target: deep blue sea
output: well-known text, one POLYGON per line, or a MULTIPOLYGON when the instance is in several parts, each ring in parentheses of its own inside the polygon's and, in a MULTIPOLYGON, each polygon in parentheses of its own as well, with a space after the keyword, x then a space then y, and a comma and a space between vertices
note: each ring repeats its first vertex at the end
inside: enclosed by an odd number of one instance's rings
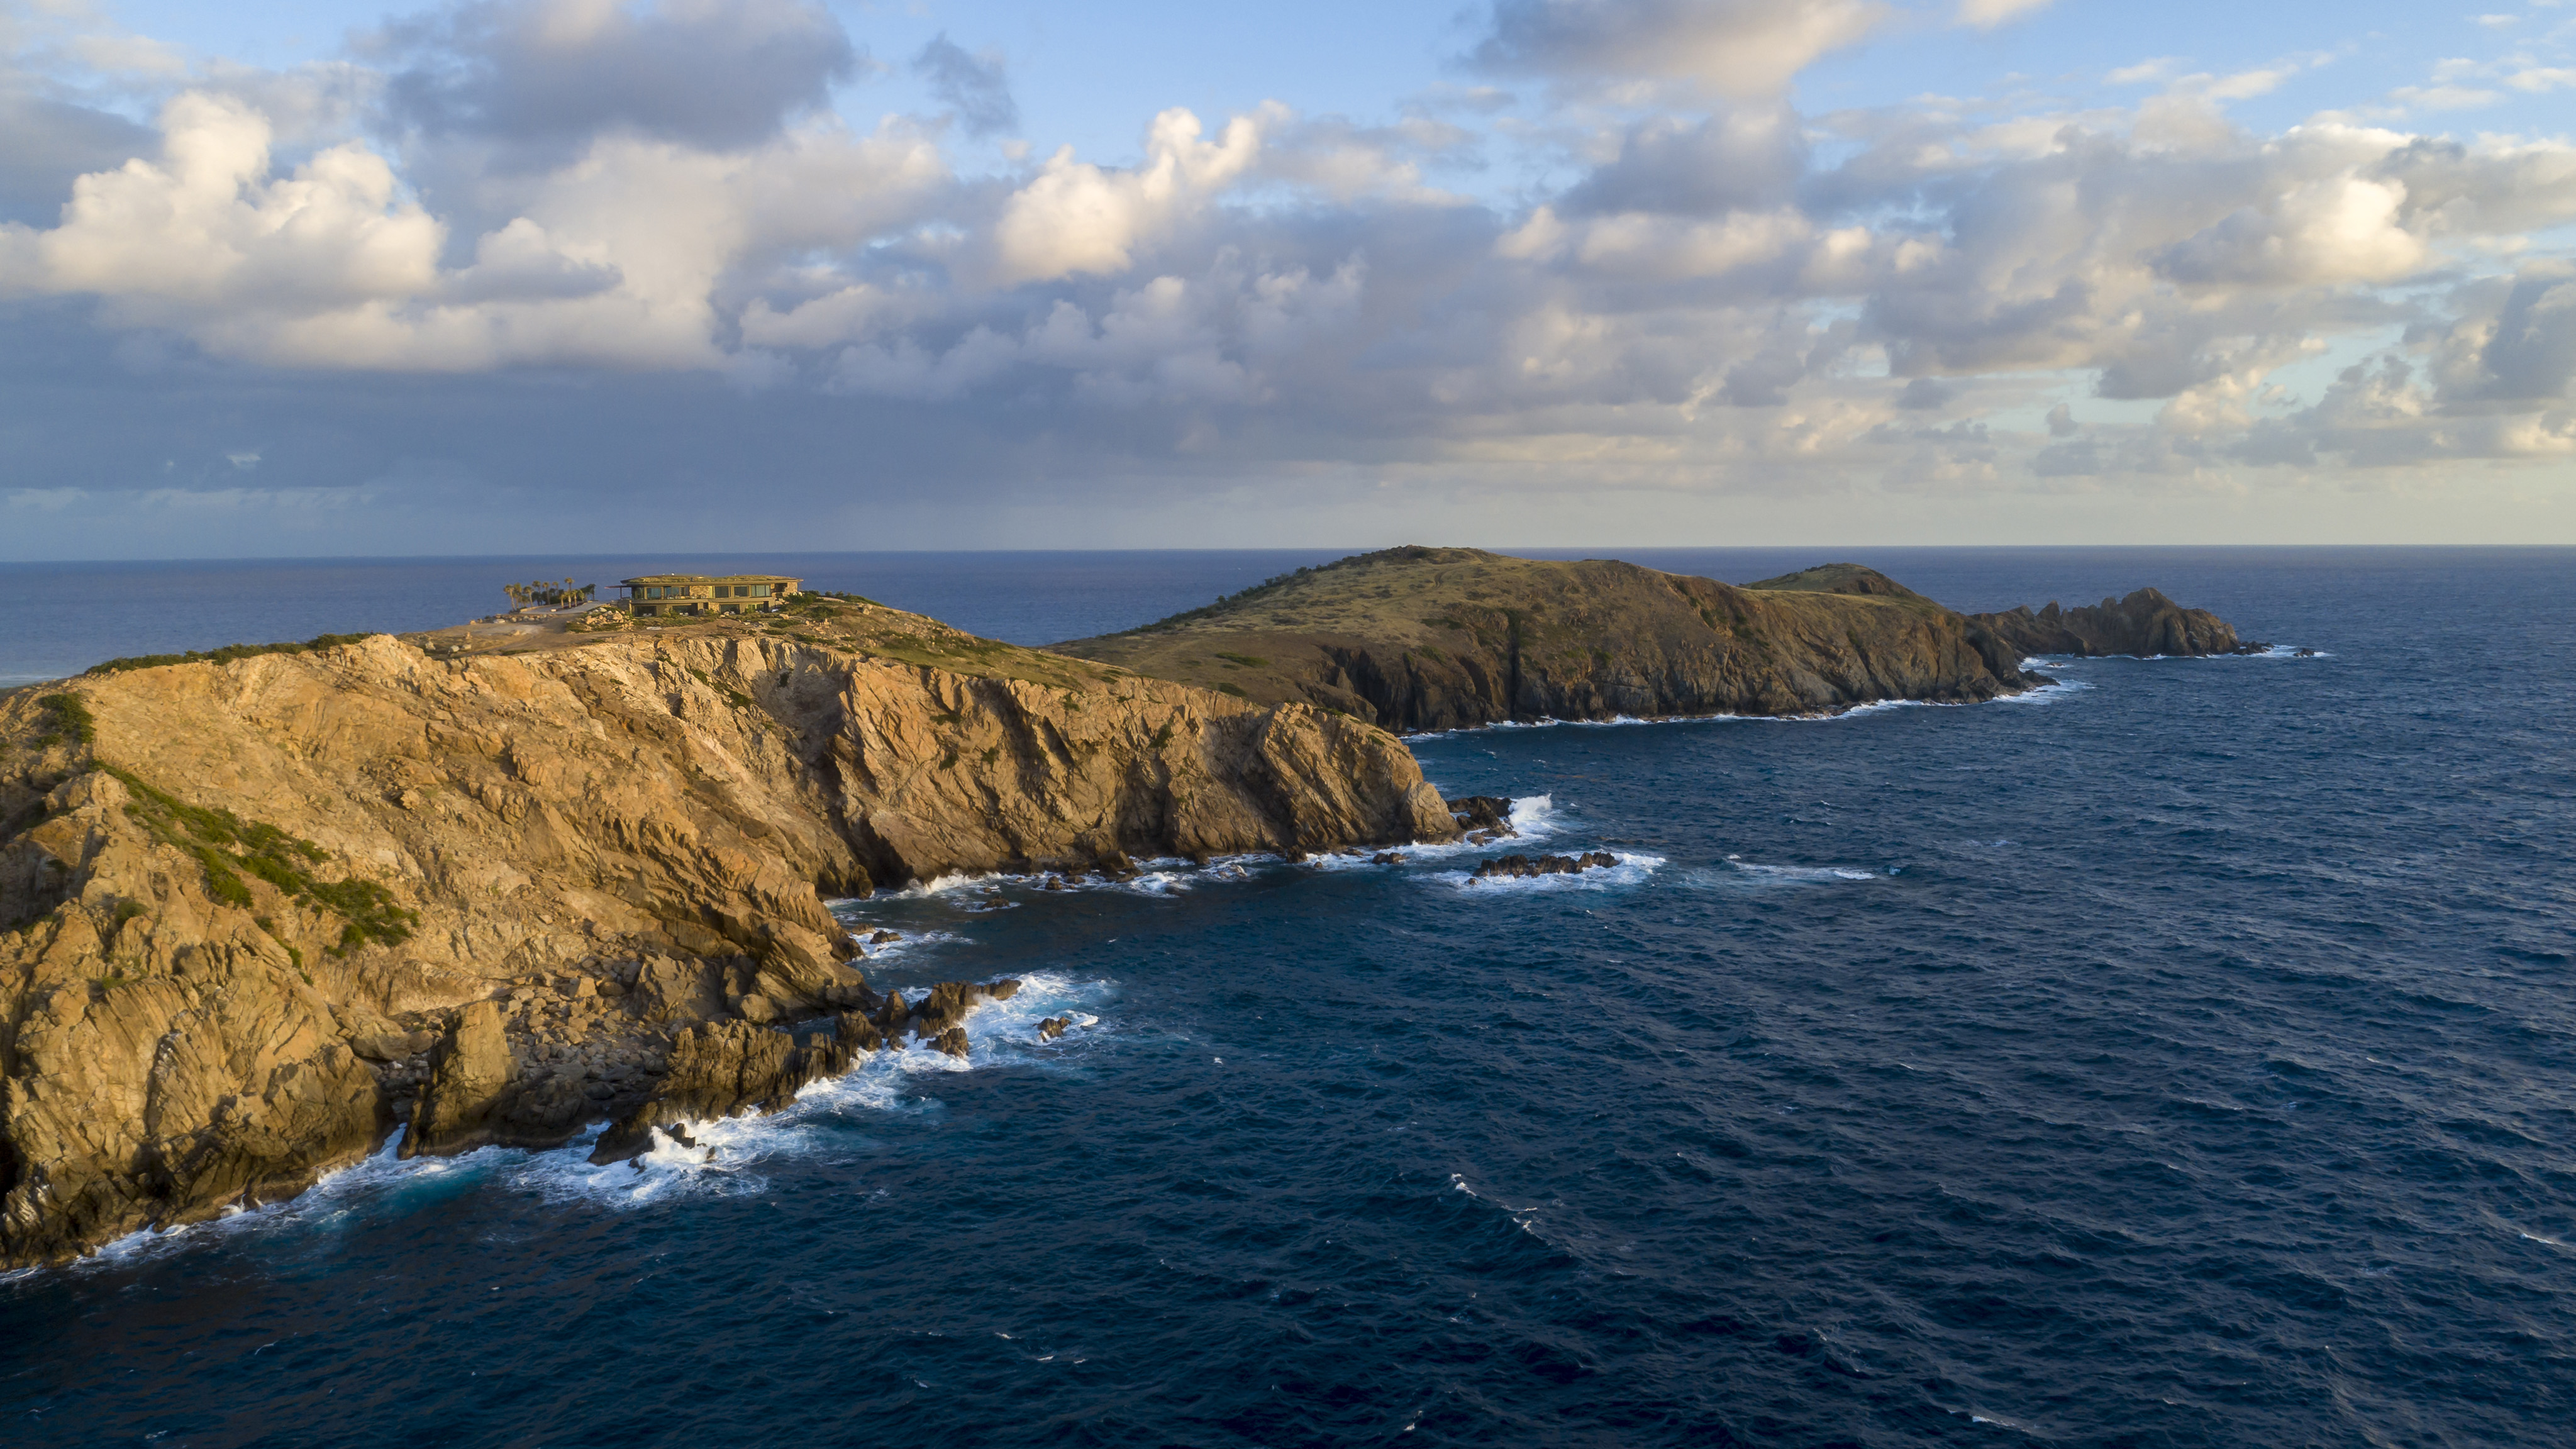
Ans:
MULTIPOLYGON (((1620 553, 1737 582, 1846 554, 1961 607, 2088 600, 2148 583, 2314 658, 2068 662, 2042 695, 1981 706, 1879 708, 1831 720, 1505 728, 1415 741, 1444 791, 1508 794, 1548 848, 1616 851, 1617 871, 1501 887, 1463 884, 1473 853, 1158 873, 1137 887, 1051 895, 982 881, 853 903, 849 916, 911 935, 870 972, 883 985, 1016 975, 1028 988, 971 1019, 968 1064, 911 1052, 815 1090, 789 1115, 718 1129, 715 1160, 592 1170, 577 1150, 358 1167, 292 1204, 0 1281, 0 1438, 24 1444, 294 1445, 2552 1445, 2576 1437, 2576 552, 2564 550, 1829 550, 1620 553), (1032 1041, 1036 1018, 1070 1011, 1090 1021, 1053 1046, 1032 1041)), ((665 561, 89 566, 101 607, 1 643, 0 671, 58 672, 103 655, 455 618, 497 606, 497 581, 665 561)), ((1142 622, 1322 554, 866 556, 807 561, 811 578, 1030 643, 1142 622)))

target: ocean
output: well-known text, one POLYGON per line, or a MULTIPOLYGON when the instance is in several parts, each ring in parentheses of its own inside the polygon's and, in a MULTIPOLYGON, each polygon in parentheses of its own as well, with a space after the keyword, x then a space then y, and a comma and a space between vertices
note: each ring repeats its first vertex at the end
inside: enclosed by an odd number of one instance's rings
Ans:
MULTIPOLYGON (((1510 795, 1529 840, 1372 866, 1350 859, 1164 867, 1134 885, 1046 894, 1009 881, 946 882, 841 907, 907 938, 869 971, 880 986, 1017 976, 1024 991, 969 1018, 972 1058, 883 1057, 774 1117, 716 1128, 713 1153, 596 1170, 578 1149, 358 1166, 294 1202, 0 1281, 0 1423, 13 1443, 589 1445, 2543 1445, 2576 1438, 2576 598, 2576 550, 1876 550, 1618 551, 1618 557, 1738 581, 1849 556, 1958 607, 2087 601, 2149 583, 2307 657, 2058 661, 2042 693, 1974 707, 1875 707, 1832 719, 1506 727, 1413 741, 1443 792, 1510 795), (1532 846, 1617 853, 1615 871, 1469 886, 1476 856, 1532 846), (1086 1023, 1040 1045, 1041 1015, 1086 1023)), ((0 642, 0 673, 59 674, 106 655, 446 621, 499 607, 499 581, 672 565, 672 559, 0 567, 21 597, 85 596, 0 642)), ((1028 643, 1134 625, 1331 553, 897 556, 741 559, 1028 643)))

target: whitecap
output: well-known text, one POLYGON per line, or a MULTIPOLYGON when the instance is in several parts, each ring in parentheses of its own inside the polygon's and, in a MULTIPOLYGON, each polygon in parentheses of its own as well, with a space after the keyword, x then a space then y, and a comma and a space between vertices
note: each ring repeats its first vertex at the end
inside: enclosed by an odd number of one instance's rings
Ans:
POLYGON ((1751 862, 1730 854, 1720 869, 1690 871, 1683 879, 1694 886, 1725 888, 1746 888, 1867 882, 1895 875, 1896 870, 1879 871, 1852 865, 1805 866, 1751 862))

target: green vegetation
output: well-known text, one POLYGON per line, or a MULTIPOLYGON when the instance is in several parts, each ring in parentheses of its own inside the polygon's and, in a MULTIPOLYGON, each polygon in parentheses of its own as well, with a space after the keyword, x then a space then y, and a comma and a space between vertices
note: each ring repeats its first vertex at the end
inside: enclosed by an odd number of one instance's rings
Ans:
POLYGON ((572 579, 566 578, 558 583, 542 581, 504 584, 504 594, 519 606, 537 605, 558 606, 591 601, 597 585, 576 585, 572 579))
POLYGON ((85 748, 96 743, 95 719, 80 696, 68 693, 55 693, 41 698, 38 702, 51 712, 56 722, 54 728, 39 736, 36 742, 39 748, 49 747, 68 738, 85 748))
POLYGON ((1215 687, 1216 691, 1236 698, 1249 699, 1247 691, 1232 682, 1219 682, 1215 687))
POLYGON ((1224 651, 1215 651, 1217 657, 1243 667, 1254 668, 1267 668, 1271 662, 1267 658, 1253 655, 1232 653, 1224 651))
POLYGON ((238 644, 223 646, 215 650, 115 658, 91 667, 86 673, 90 676, 101 676, 125 671, 201 662, 220 664, 267 654, 297 654, 356 643, 371 636, 364 634, 323 634, 302 643, 282 642, 256 645, 238 644))
POLYGON ((132 900, 124 900, 119 903, 113 915, 111 929, 121 928, 125 924, 149 913, 149 908, 140 902, 132 900))
POLYGON ((203 869, 210 898, 246 910, 255 899, 242 877, 245 872, 296 898, 339 915, 346 921, 336 950, 344 953, 371 940, 394 946, 409 938, 418 915, 397 905, 387 887, 359 876, 324 882, 313 878, 308 867, 328 861, 328 854, 319 846, 262 822, 245 822, 225 808, 190 806, 120 767, 101 766, 125 786, 135 801, 127 812, 157 838, 194 857, 203 869))

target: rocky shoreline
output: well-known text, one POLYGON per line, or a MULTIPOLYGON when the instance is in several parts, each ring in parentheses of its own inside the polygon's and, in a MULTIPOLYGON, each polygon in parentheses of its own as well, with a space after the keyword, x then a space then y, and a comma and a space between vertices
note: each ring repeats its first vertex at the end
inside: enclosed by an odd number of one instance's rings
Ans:
MULTIPOLYGON (((1461 828, 1393 735, 1301 705, 1275 707, 986 641, 864 602, 822 601, 774 617, 590 637, 517 655, 444 657, 388 636, 227 659, 135 667, 0 697, 0 1266, 59 1260, 138 1230, 182 1225, 292 1195, 407 1127, 406 1153, 559 1146, 596 1122, 687 1118, 770 1103, 898 1036, 826 899, 951 873, 1132 872, 1134 859, 1374 848, 1459 839, 1461 828)), ((950 982, 900 1013, 909 1049, 959 1050, 978 986, 950 982)))

